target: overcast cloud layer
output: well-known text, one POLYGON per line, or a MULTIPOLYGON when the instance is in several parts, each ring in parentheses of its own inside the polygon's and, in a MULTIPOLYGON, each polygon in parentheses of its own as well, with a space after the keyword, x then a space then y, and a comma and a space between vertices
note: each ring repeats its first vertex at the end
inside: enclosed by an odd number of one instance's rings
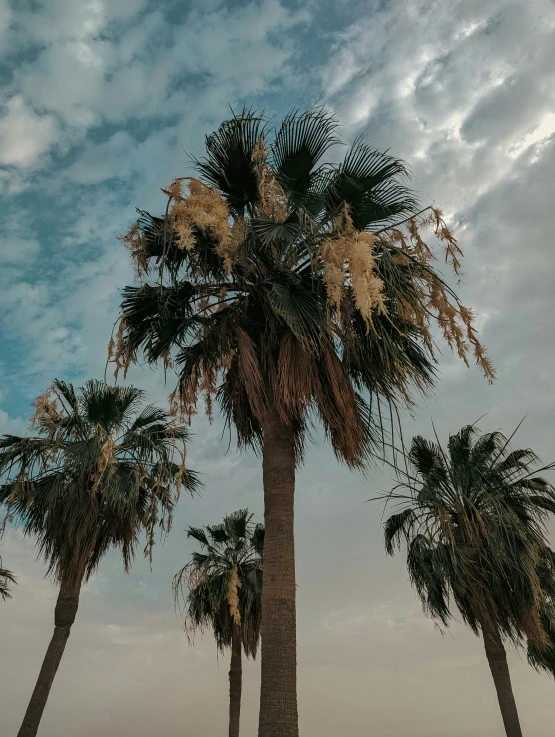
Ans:
MULTIPOLYGON (((364 129, 368 141, 409 161, 423 202, 435 200, 449 215, 466 255, 461 297, 477 311, 479 328, 497 368, 499 380, 490 388, 475 368, 467 369, 444 352, 436 395, 404 422, 405 435, 430 434, 432 417, 441 436, 483 415, 480 428, 511 430, 527 412, 519 443, 532 446, 546 461, 555 459, 553 313, 555 198, 555 6, 552 0, 504 1, 278 2, 225 3, 218 0, 148 3, 144 0, 28 0, 0 0, 0 433, 25 431, 30 400, 56 376, 76 382, 103 375, 107 341, 118 309, 118 290, 133 279, 126 253, 116 239, 133 217, 135 206, 156 210, 164 204, 159 188, 187 172, 186 153, 200 153, 204 134, 246 102, 278 117, 292 107, 326 100, 342 122, 345 142, 364 129)), ((381 507, 362 503, 391 482, 380 468, 366 481, 337 466, 328 447, 315 445, 299 477, 297 512, 300 724, 303 737, 447 737, 502 737, 503 728, 481 642, 456 623, 445 638, 424 617, 406 579, 403 559, 385 559, 380 530, 381 507)), ((189 456, 192 467, 203 472, 206 490, 200 500, 182 499, 171 536, 156 551, 153 573, 141 559, 127 577, 113 554, 83 592, 80 611, 41 726, 41 737, 168 737, 225 734, 227 714, 227 661, 218 660, 209 635, 189 650, 173 608, 169 582, 191 550, 183 532, 187 525, 215 522, 225 513, 245 506, 262 516, 261 475, 256 458, 229 453, 218 422, 211 426, 199 418, 189 456)), ((10 529, 0 547, 3 560, 20 578, 12 601, 0 607, 0 716, 2 737, 16 734, 52 630, 55 592, 27 541, 10 529)), ((519 653, 511 653, 512 677, 525 735, 551 737, 555 720, 554 683, 533 673, 519 653)), ((256 735, 259 673, 257 663, 245 666, 243 735, 256 735)), ((159 374, 136 368, 130 378, 162 403, 168 393, 159 374)))

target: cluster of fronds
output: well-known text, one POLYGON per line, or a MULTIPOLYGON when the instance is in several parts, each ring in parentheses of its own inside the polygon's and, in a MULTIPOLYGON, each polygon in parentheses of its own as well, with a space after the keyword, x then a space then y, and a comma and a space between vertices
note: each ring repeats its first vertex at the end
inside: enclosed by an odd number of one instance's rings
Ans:
POLYGON ((222 523, 204 528, 189 528, 187 536, 200 543, 202 553, 194 550, 190 560, 174 577, 173 588, 177 606, 181 605, 185 612, 185 629, 191 643, 197 630, 212 629, 219 650, 231 646, 234 629, 239 628, 241 640, 247 657, 256 655, 260 635, 264 526, 253 523, 253 515, 246 510, 241 510, 225 517, 222 523))
POLYGON ((113 546, 121 550, 126 571, 129 566, 142 530, 148 535, 145 553, 151 556, 157 526, 166 532, 171 524, 173 509, 181 487, 193 491, 199 486, 195 473, 185 468, 185 443, 189 431, 156 406, 141 407, 144 403, 144 392, 132 387, 111 387, 99 381, 88 381, 77 394, 72 386, 56 380, 48 391, 39 397, 34 404, 36 411, 32 419, 33 433, 25 437, 6 435, 0 439, 0 503, 7 510, 5 519, 14 518, 21 522, 25 533, 34 537, 39 553, 48 563, 50 572, 59 580, 79 580, 89 577, 106 551, 113 546))
POLYGON ((0 599, 5 600, 11 598, 11 586, 17 582, 15 577, 13 573, 7 569, 3 567, 2 563, 2 559, 0 557, 0 599))
POLYGON ((555 512, 555 488, 538 473, 554 465, 538 468, 538 459, 530 449, 510 450, 508 439, 498 432, 480 435, 474 426, 468 426, 450 437, 447 450, 418 436, 413 439, 408 457, 409 463, 405 472, 397 466, 401 482, 387 498, 396 500, 405 509, 390 517, 385 524, 386 551, 391 555, 404 540, 407 546, 407 564, 410 577, 427 613, 446 626, 452 616, 451 601, 457 606, 464 620, 476 634, 483 628, 495 628, 517 643, 526 638, 535 648, 544 649, 550 642, 544 624, 546 597, 555 594, 555 558, 547 544, 545 524, 548 515, 555 512))
POLYGON ((125 288, 117 340, 110 341, 109 358, 123 371, 142 353, 150 363, 163 360, 166 368, 173 364, 180 378, 171 402, 186 418, 195 413, 198 398, 203 395, 208 413, 215 397, 229 422, 235 426, 240 444, 257 445, 270 404, 284 423, 294 428, 299 458, 307 432, 316 417, 322 422, 337 455, 351 465, 361 466, 382 425, 382 411, 396 412, 399 401, 411 403, 415 391, 426 392, 435 378, 434 324, 467 365, 470 352, 490 382, 494 376, 492 365, 473 328, 472 315, 440 275, 422 233, 429 231, 444 250, 446 264, 459 275, 461 251, 437 208, 420 211, 405 181, 408 174, 404 164, 356 140, 341 165, 321 164, 322 155, 335 143, 336 122, 320 108, 288 115, 269 145, 266 121, 247 111, 228 121, 206 139, 207 157, 195 163, 201 179, 190 179, 186 194, 179 178, 165 190, 169 203, 162 219, 142 211, 126 237, 144 284, 125 288))

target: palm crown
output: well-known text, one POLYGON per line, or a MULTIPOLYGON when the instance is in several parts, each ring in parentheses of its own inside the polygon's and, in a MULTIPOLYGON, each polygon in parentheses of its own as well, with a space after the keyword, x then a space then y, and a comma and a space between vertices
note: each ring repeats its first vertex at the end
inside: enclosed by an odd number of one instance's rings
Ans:
POLYGON ((474 426, 467 426, 449 437, 447 452, 437 443, 429 442, 420 436, 414 438, 408 455, 409 465, 406 471, 400 471, 400 484, 388 495, 406 508, 389 518, 385 525, 386 551, 391 554, 404 538, 408 549, 407 563, 409 574, 427 612, 446 624, 451 615, 450 606, 452 598, 465 621, 477 634, 480 628, 493 627, 516 641, 524 636, 537 645, 545 645, 546 635, 541 616, 543 593, 547 586, 553 587, 553 554, 546 545, 544 524, 548 514, 555 512, 555 490, 547 480, 535 474, 552 466, 538 467, 538 459, 530 449, 511 450, 507 439, 499 431, 480 435, 474 426))
POLYGON ((231 646, 234 626, 239 626, 242 644, 247 655, 255 658, 260 634, 264 526, 252 523, 253 515, 246 510, 240 510, 225 517, 221 524, 201 528, 189 527, 188 536, 200 544, 202 552, 194 551, 188 564, 176 574, 173 585, 177 603, 183 596, 186 615, 186 630, 191 637, 197 629, 212 628, 218 648, 222 650, 231 646))
POLYGON ((269 144, 271 131, 265 120, 247 110, 227 121, 206 138, 206 157, 194 162, 202 180, 188 178, 188 193, 184 192, 184 179, 175 180, 167 190, 167 212, 161 219, 143 211, 124 239, 132 252, 140 278, 157 275, 155 281, 124 289, 119 333, 110 343, 110 358, 124 371, 142 350, 148 362, 174 363, 180 378, 172 399, 188 416, 194 412, 198 395, 204 393, 209 413, 215 395, 228 422, 236 427, 239 444, 259 446, 264 416, 270 406, 283 423, 294 429, 297 457, 301 457, 304 439, 315 417, 321 420, 337 455, 352 466, 362 464, 376 437, 373 419, 402 399, 410 400, 411 389, 427 390, 434 378, 434 349, 430 326, 435 317, 444 336, 466 362, 469 348, 490 380, 494 372, 472 326, 472 316, 434 269, 432 253, 421 237, 419 227, 431 227, 444 245, 446 259, 458 274, 460 252, 439 211, 429 209, 418 215, 415 199, 406 185, 407 169, 403 163, 356 140, 340 164, 321 164, 323 155, 336 143, 336 122, 320 108, 288 115, 269 144))
POLYGON ((184 467, 184 445, 189 432, 156 406, 144 406, 144 392, 132 387, 112 387, 94 380, 88 381, 77 394, 72 386, 56 379, 51 389, 37 400, 33 423, 37 433, 31 437, 4 436, 0 441, 0 500, 7 508, 8 515, 22 521, 24 532, 35 538, 39 552, 48 563, 50 572, 59 580, 88 578, 96 568, 105 552, 113 546, 121 549, 126 571, 134 554, 141 530, 146 530, 148 539, 145 551, 151 553, 154 542, 154 528, 159 523, 167 530, 180 486, 194 492, 199 483, 195 473, 184 467))

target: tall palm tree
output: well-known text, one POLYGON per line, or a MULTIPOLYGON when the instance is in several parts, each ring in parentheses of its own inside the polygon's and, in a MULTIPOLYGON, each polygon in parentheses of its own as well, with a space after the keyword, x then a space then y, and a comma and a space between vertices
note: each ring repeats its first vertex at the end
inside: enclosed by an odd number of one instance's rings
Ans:
POLYGON ((11 585, 16 583, 16 579, 13 573, 7 569, 4 568, 2 564, 2 560, 0 557, 0 599, 5 600, 11 597, 11 585))
POLYGON ((521 729, 511 684, 503 640, 508 638, 517 643, 524 637, 541 648, 547 643, 541 615, 543 570, 552 563, 552 554, 545 542, 545 516, 555 511, 555 490, 548 481, 536 474, 552 466, 537 469, 538 459, 530 449, 511 450, 507 439, 499 431, 480 435, 475 426, 467 426, 450 436, 447 451, 437 442, 429 442, 420 436, 413 437, 406 470, 399 470, 399 483, 388 496, 397 500, 404 508, 389 518, 384 525, 386 550, 391 555, 404 538, 407 548, 407 565, 410 578, 423 604, 424 611, 446 626, 451 618, 452 601, 456 605, 464 621, 476 635, 481 633, 496 690, 507 737, 521 737, 521 729))
POLYGON ((196 630, 212 629, 219 650, 223 652, 225 648, 231 648, 231 659, 229 675, 230 702, 229 709, 229 737, 239 737, 242 681, 242 648, 246 655, 255 658, 260 636, 262 580, 262 561, 264 538, 264 526, 252 522, 253 516, 245 509, 226 516, 221 524, 199 528, 190 527, 187 534, 201 545, 201 552, 193 551, 189 563, 176 574, 173 585, 177 602, 182 594, 186 609, 186 630, 191 638, 196 630))
POLYGON ((94 380, 89 381, 76 393, 72 385, 56 380, 49 391, 37 399, 34 420, 35 434, 24 437, 5 435, 0 440, 0 504, 5 504, 8 516, 23 526, 24 533, 35 540, 38 555, 48 563, 48 571, 59 585, 54 632, 18 735, 24 737, 35 736, 76 615, 81 589, 110 548, 121 550, 125 571, 129 570, 142 530, 148 535, 145 553, 151 555, 157 525, 168 530, 180 486, 193 491, 199 486, 194 472, 184 469, 184 450, 188 432, 158 407, 144 406, 144 392, 132 387, 112 387, 94 380))
POLYGON ((175 367, 179 380, 171 402, 188 417, 194 413, 198 397, 203 395, 210 414, 214 397, 242 447, 252 446, 262 455, 265 529, 265 574, 262 601, 261 691, 259 737, 297 737, 298 731, 296 684, 296 626, 294 528, 295 473, 312 430, 319 420, 338 458, 353 468, 363 467, 379 439, 385 414, 432 386, 435 374, 431 323, 436 319, 444 336, 466 362, 469 348, 490 380, 494 372, 473 328, 472 315, 440 277, 418 228, 431 228, 443 245, 447 262, 458 273, 460 250, 437 210, 420 210, 406 184, 407 166, 357 139, 340 164, 322 163, 322 158, 337 141, 335 120, 320 108, 288 115, 276 131, 263 118, 245 109, 206 137, 206 157, 193 162, 201 179, 176 179, 165 191, 169 199, 163 218, 140 210, 138 219, 123 238, 132 254, 142 286, 124 288, 121 321, 108 350, 118 372, 143 355, 147 361, 175 367))

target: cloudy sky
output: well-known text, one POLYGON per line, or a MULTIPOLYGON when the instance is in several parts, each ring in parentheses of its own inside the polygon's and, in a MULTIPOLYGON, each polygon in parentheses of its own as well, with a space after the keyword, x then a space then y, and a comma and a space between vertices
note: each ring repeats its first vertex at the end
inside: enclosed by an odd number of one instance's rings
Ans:
MULTIPOLYGON (((164 204, 159 188, 187 172, 187 153, 201 153, 203 137, 234 109, 249 103, 278 118, 290 108, 325 100, 343 123, 341 134, 346 143, 363 130, 369 142, 409 161, 415 185, 424 201, 435 201, 447 212, 466 254, 461 298, 477 310, 479 327, 497 368, 499 380, 490 388, 475 368, 467 369, 444 352, 436 395, 404 421, 404 434, 431 433, 431 419, 442 436, 487 412, 480 428, 511 430, 526 413, 519 443, 532 446, 546 461, 555 459, 553 311, 555 203, 555 8, 553 0, 335 0, 262 0, 258 2, 105 0, 0 0, 0 432, 25 432, 31 399, 56 376, 77 382, 103 374, 107 342, 118 308, 119 290, 133 278, 126 253, 116 239, 133 218, 135 205, 156 211, 164 204)), ((389 474, 378 467, 366 481, 337 465, 325 444, 314 445, 299 476, 297 502, 299 682, 300 723, 302 737, 400 737, 503 737, 503 728, 481 642, 457 623, 444 637, 424 617, 408 583, 402 558, 387 559, 382 549, 380 504, 363 502, 390 484, 389 474)), ((205 475, 206 490, 199 500, 182 499, 171 536, 156 550, 153 573, 141 559, 126 577, 116 554, 108 557, 83 594, 77 620, 41 725, 41 737, 168 737, 225 734, 227 718, 227 661, 218 659, 209 635, 189 650, 173 607, 169 583, 191 550, 183 531, 188 525, 216 522, 227 512, 246 506, 262 516, 261 473, 255 457, 228 452, 220 423, 197 420, 190 464, 205 475)), ((3 736, 15 736, 51 633, 56 592, 34 559, 30 542, 11 529, 0 544, 0 555, 20 579, 12 601, 0 608, 0 711, 3 736)), ((518 652, 509 656, 524 734, 541 737, 554 734, 555 690, 552 681, 533 672, 518 652)), ((243 735, 256 735, 259 669, 249 662, 244 679, 243 735)), ((168 392, 159 373, 136 368, 130 378, 162 403, 168 392)))

